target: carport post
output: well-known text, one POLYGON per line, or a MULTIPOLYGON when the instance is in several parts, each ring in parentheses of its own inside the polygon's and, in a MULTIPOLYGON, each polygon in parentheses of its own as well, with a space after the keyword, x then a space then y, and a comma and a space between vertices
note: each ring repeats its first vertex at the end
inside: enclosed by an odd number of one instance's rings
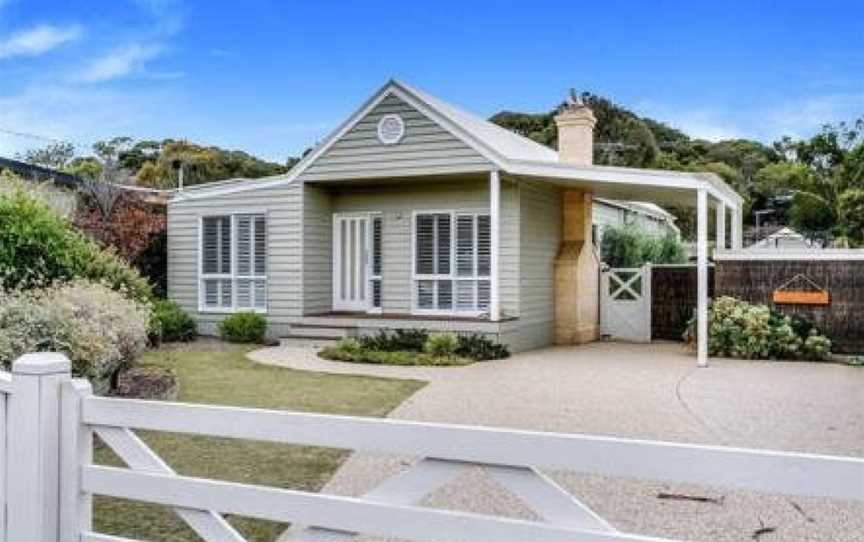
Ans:
POLYGON ((500 196, 501 184, 499 170, 492 170, 490 173, 490 224, 490 297, 489 316, 491 321, 500 321, 500 316, 499 260, 500 246, 500 196))
POLYGON ((725 250, 727 245, 726 244, 726 205, 722 202, 718 202, 716 208, 716 241, 715 250, 725 250))
POLYGON ((708 204, 707 199, 708 195, 706 189, 700 188, 697 193, 697 281, 698 285, 697 302, 697 366, 702 367, 708 367, 708 269, 707 254, 708 204))

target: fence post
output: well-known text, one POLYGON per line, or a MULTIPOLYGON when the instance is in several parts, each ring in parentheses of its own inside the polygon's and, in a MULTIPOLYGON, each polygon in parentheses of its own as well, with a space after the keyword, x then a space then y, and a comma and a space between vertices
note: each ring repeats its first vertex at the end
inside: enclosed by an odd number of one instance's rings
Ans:
POLYGON ((92 394, 92 388, 88 380, 76 379, 69 382, 64 382, 61 389, 60 466, 60 479, 59 542, 78 542, 82 532, 92 531, 92 496, 81 491, 81 470, 83 466, 93 464, 93 429, 82 423, 83 400, 92 394))
POLYGON ((11 541, 58 542, 59 498, 60 407, 61 386, 71 378, 71 364, 65 355, 54 353, 35 353, 22 356, 12 364, 12 394, 9 398, 8 451, 9 470, 8 475, 7 539, 11 541))

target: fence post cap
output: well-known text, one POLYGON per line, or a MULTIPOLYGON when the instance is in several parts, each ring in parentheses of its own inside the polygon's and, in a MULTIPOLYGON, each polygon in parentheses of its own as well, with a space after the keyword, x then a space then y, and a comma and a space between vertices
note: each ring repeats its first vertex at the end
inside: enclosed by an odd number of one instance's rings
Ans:
POLYGON ((23 355, 14 362, 12 368, 12 373, 24 375, 39 375, 62 374, 71 373, 71 362, 63 353, 49 352, 31 353, 23 355))

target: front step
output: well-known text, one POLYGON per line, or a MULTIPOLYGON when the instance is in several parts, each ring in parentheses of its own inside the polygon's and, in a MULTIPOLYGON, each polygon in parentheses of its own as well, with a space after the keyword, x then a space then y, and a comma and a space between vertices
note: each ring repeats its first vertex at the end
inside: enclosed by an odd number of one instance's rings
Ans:
POLYGON ((297 325, 291 325, 286 338, 297 339, 340 340, 346 338, 355 336, 357 329, 334 326, 306 325, 299 324, 297 325))

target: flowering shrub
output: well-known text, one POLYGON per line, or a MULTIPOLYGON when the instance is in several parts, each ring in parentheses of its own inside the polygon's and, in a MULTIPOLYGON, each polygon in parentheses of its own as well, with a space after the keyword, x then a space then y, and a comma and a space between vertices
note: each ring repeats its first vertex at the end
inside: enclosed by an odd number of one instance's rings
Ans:
POLYGON ((0 288, 14 289, 19 288, 27 289, 47 286, 55 282, 83 278, 105 283, 112 288, 122 291, 139 300, 149 299, 153 294, 147 281, 112 251, 102 249, 96 242, 86 238, 45 202, 4 177, 4 189, 0 191, 0 288))
POLYGON ((129 299, 105 285, 81 280, 76 280, 39 290, 26 290, 0 291, 0 364, 8 369, 14 360, 25 353, 37 351, 55 351, 64 353, 71 361, 74 375, 90 379, 97 392, 106 392, 120 369, 131 364, 146 348, 150 316, 149 306, 129 299))
MULTIPOLYGON (((817 332, 809 323, 783 315, 764 305, 755 305, 730 297, 719 297, 712 302, 709 311, 709 355, 716 356, 749 359, 795 359, 824 360, 830 352, 831 341, 817 332)), ((690 323, 685 334, 685 340, 695 347, 695 317, 690 323)))

